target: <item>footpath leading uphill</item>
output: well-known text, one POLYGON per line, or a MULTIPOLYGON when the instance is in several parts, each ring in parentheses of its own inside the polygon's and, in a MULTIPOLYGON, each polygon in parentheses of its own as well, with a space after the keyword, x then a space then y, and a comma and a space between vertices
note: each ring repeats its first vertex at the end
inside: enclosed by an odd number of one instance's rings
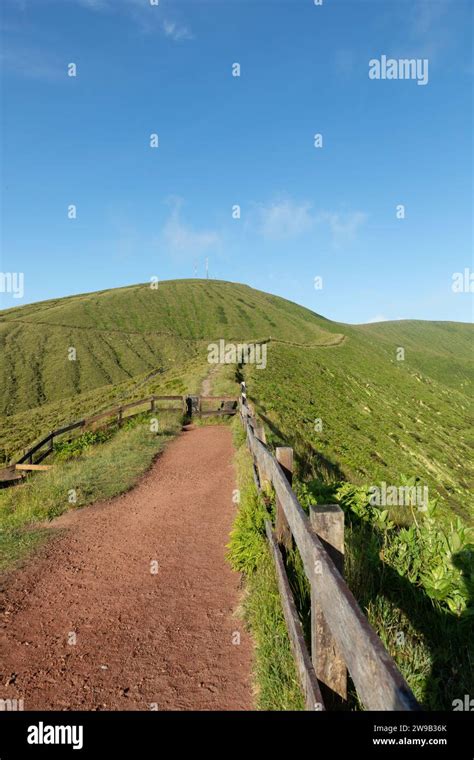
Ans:
POLYGON ((62 516, 52 523, 59 533, 22 569, 9 575, 2 599, 2 640, 0 661, 1 699, 24 699, 24 710, 120 710, 243 710, 253 708, 250 678, 252 644, 235 612, 239 599, 239 576, 231 570, 225 559, 225 549, 234 515, 232 492, 234 485, 232 437, 227 427, 213 426, 188 430, 172 442, 139 484, 127 494, 62 516))

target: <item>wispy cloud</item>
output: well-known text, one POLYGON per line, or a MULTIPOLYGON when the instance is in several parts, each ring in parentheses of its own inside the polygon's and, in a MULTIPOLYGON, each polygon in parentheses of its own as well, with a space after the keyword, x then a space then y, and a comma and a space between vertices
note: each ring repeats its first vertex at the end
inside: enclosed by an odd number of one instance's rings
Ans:
POLYGON ((441 51, 449 45, 453 38, 450 26, 450 11, 453 7, 453 0, 415 0, 410 7, 409 22, 412 37, 421 49, 420 55, 433 61, 441 51))
POLYGON ((365 212, 357 211, 344 213, 314 210, 312 204, 307 201, 297 202, 291 199, 286 199, 264 204, 259 204, 258 209, 258 230, 263 237, 270 241, 282 241, 304 236, 319 226, 329 225, 334 248, 340 248, 353 243, 359 230, 369 217, 365 212))
POLYGON ((384 12, 381 16, 386 30, 390 31, 391 43, 386 52, 392 57, 414 57, 429 58, 430 64, 436 64, 442 60, 444 65, 448 59, 446 54, 448 49, 453 47, 459 37, 459 26, 464 16, 466 25, 471 23, 468 2, 464 3, 453 0, 411 0, 409 2, 386 4, 384 12))
POLYGON ((259 228, 262 235, 269 240, 282 240, 300 236, 310 230, 315 221, 311 214, 311 203, 305 202, 300 204, 288 199, 282 201, 259 206, 259 228))
POLYGON ((162 235, 162 240, 156 242, 163 242, 170 253, 178 257, 186 257, 189 255, 198 256, 210 249, 218 247, 221 241, 220 235, 216 231, 210 230, 198 230, 183 221, 181 212, 183 204, 182 198, 173 198, 170 200, 171 212, 163 228, 162 235))
POLYGON ((152 5, 149 0, 5 0, 21 11, 27 11, 28 7, 42 3, 54 3, 63 5, 67 2, 71 5, 75 5, 95 13, 118 13, 125 14, 145 33, 159 32, 169 39, 177 42, 194 39, 192 31, 188 25, 184 24, 172 10, 167 10, 165 18, 163 12, 162 2, 158 5, 152 5))
POLYGON ((413 34, 419 37, 425 37, 432 34, 439 23, 448 12, 452 4, 452 0, 415 0, 409 7, 410 14, 409 18, 413 34))
POLYGON ((332 239, 334 247, 339 248, 346 246, 354 242, 357 236, 359 229, 364 225, 368 218, 366 213, 359 211, 344 213, 337 213, 324 211, 318 214, 317 221, 321 223, 328 223, 332 233, 332 239))
POLYGON ((95 10, 102 10, 110 7, 108 0, 76 0, 79 5, 83 5, 84 7, 89 8, 95 10))
POLYGON ((170 38, 175 41, 186 40, 194 39, 190 29, 186 26, 181 26, 176 23, 177 22, 165 20, 163 23, 163 29, 165 36, 170 38))

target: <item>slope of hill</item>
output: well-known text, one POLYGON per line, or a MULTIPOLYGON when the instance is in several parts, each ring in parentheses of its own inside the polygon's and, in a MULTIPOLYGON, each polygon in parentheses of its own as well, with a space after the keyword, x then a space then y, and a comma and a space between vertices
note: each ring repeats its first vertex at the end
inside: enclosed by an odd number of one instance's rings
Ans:
POLYGON ((2 437, 9 456, 46 429, 67 420, 103 408, 122 397, 131 398, 151 392, 181 393, 196 389, 208 370, 207 343, 221 338, 238 342, 267 340, 267 368, 244 367, 249 389, 276 440, 293 443, 302 471, 361 482, 397 482, 402 474, 428 484, 439 493, 447 510, 469 518, 469 489, 474 481, 469 456, 469 412, 472 396, 472 327, 456 323, 406 321, 355 326, 335 323, 284 299, 237 284, 202 279, 162 282, 155 291, 148 284, 59 299, 0 312, 2 437), (68 361, 69 348, 76 348, 77 361, 68 361))
POLYGON ((237 284, 203 280, 183 280, 160 283, 156 291, 147 284, 54 300, 11 309, 0 313, 0 373, 1 383, 0 414, 8 415, 104 386, 124 382, 141 373, 180 364, 197 352, 200 342, 219 339, 257 340, 272 336, 291 341, 322 343, 334 341, 334 324, 291 302, 237 284), (77 361, 69 361, 69 348, 76 349, 77 361))
POLYGON ((431 496, 440 495, 447 512, 453 511, 467 519, 472 519, 472 487, 474 480, 471 462, 472 436, 469 411, 472 407, 469 351, 472 344, 470 327, 466 325, 449 325, 454 335, 452 344, 442 342, 446 328, 439 324, 414 322, 403 325, 397 334, 397 323, 376 326, 372 329, 340 325, 347 338, 339 347, 331 349, 304 349, 274 343, 268 348, 268 371, 263 372, 248 366, 245 372, 257 408, 266 421, 275 441, 286 441, 294 447, 301 471, 308 475, 325 479, 343 479, 358 483, 376 483, 400 484, 400 477, 414 478, 431 489, 431 496), (405 360, 397 361, 397 349, 405 347, 405 360))

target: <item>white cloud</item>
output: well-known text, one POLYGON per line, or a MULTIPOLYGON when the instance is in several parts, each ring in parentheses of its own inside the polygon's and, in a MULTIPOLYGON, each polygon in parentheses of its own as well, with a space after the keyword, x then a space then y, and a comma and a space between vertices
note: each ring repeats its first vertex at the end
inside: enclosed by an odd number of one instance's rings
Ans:
POLYGON ((187 26, 180 26, 176 23, 172 21, 165 20, 163 23, 163 29, 165 36, 170 38, 176 41, 193 39, 193 35, 187 26))
POLYGON ((325 212, 318 213, 317 221, 323 223, 328 223, 332 233, 332 241, 335 248, 340 248, 354 242, 357 236, 357 233, 361 226, 367 221, 368 217, 366 213, 360 211, 345 213, 325 212))
POLYGON ((163 241, 168 248, 170 252, 178 256, 184 256, 191 254, 196 256, 206 251, 219 245, 221 241, 219 235, 216 231, 208 230, 196 230, 182 221, 181 214, 182 200, 177 198, 171 200, 172 208, 171 213, 164 226, 162 234, 163 241))
POLYGON ((273 240, 282 240, 300 236, 309 230, 313 225, 315 221, 311 214, 311 204, 306 202, 298 204, 290 200, 285 200, 280 202, 259 206, 260 224, 260 232, 266 239, 273 240))
POLYGON ((356 238, 359 230, 369 217, 366 213, 359 211, 342 213, 326 211, 316 212, 309 201, 299 202, 289 199, 258 205, 258 231, 266 240, 281 241, 299 237, 313 230, 319 225, 328 225, 330 230, 334 248, 339 248, 350 245, 356 238))

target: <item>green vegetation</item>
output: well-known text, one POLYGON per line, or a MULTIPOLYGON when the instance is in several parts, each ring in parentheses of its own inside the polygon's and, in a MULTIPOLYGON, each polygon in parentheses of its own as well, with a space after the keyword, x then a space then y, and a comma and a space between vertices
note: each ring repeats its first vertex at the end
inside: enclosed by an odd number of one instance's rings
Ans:
POLYGON ((246 590, 243 606, 244 619, 252 633, 256 647, 254 667, 257 707, 262 710, 301 710, 305 708, 292 655, 278 590, 273 564, 266 541, 264 523, 268 516, 267 508, 257 492, 252 475, 252 465, 250 455, 247 451, 239 420, 234 423, 234 438, 238 451, 236 458, 240 503, 229 546, 229 559, 234 569, 245 574, 246 590))
POLYGON ((206 343, 220 338, 257 340, 271 335, 286 340, 321 343, 332 340, 334 336, 324 328, 327 321, 283 299, 256 291, 244 285, 202 280, 184 280, 160 283, 156 291, 147 284, 54 300, 6 310, 0 313, 0 414, 9 415, 99 388, 115 386, 139 375, 179 366, 198 354, 204 363, 207 358, 206 343), (71 347, 76 349, 77 361, 70 361, 68 352, 71 347))
POLYGON ((474 475, 471 455, 472 439, 469 411, 472 407, 472 331, 470 326, 439 323, 402 322, 358 327, 340 326, 347 338, 339 347, 304 349, 271 342, 268 347, 267 369, 263 371, 249 366, 245 368, 249 394, 268 429, 271 441, 293 446, 299 467, 304 476, 333 480, 346 480, 359 484, 399 484, 403 475, 429 487, 431 496, 439 496, 439 514, 445 516, 456 514, 468 521, 472 520, 472 486, 474 475), (405 347, 405 361, 396 361, 397 347, 405 347))
MULTIPOLYGON (((390 518, 388 511, 370 506, 368 488, 347 483, 326 485, 316 480, 305 483, 295 483, 295 489, 300 503, 308 511, 311 504, 339 503, 345 513, 345 575, 348 584, 418 699, 428 709, 451 709, 452 701, 463 694, 472 692, 474 685, 472 623, 474 619, 474 531, 465 527, 458 517, 453 525, 445 526, 436 519, 436 503, 430 502, 426 516, 417 515, 410 527, 398 527, 390 518)), ((294 590, 301 602, 304 620, 309 613, 309 597, 294 584, 294 590)), ((301 585, 301 574, 298 570, 297 577, 301 585)))
POLYGON ((62 461, 67 461, 81 456, 87 449, 100 443, 104 443, 112 437, 113 433, 113 429, 110 428, 94 432, 88 431, 74 439, 62 441, 55 443, 53 451, 55 462, 62 461))
POLYGON ((27 446, 42 438, 51 430, 71 422, 115 407, 122 403, 144 398, 152 394, 163 395, 180 395, 188 393, 198 393, 203 379, 208 371, 208 364, 203 362, 202 356, 185 362, 178 367, 169 370, 151 378, 147 374, 138 376, 131 381, 112 386, 107 386, 62 400, 53 402, 7 417, 0 417, 0 462, 7 462, 19 456, 27 446))
POLYGON ((108 441, 99 445, 104 435, 82 436, 82 442, 68 450, 65 445, 61 450, 63 456, 56 460, 53 469, 40 475, 31 476, 24 484, 0 492, 0 569, 5 568, 23 556, 48 536, 47 522, 71 508, 83 507, 98 500, 110 498, 131 488, 171 437, 179 430, 181 422, 180 414, 170 414, 159 415, 160 433, 151 432, 148 415, 141 415, 126 422, 121 430, 107 432, 108 441))
MULTIPOLYGON (((318 480, 298 481, 293 484, 299 501, 307 513, 312 504, 339 503, 345 512, 345 575, 348 584, 421 704, 427 709, 436 710, 450 709, 453 701, 474 689, 472 622, 474 618, 474 531, 463 525, 460 519, 446 528, 436 518, 436 504, 430 501, 426 516, 417 518, 409 527, 398 527, 390 518, 389 511, 370 506, 368 488, 346 483, 325 483, 318 480)), ((274 520, 274 500, 271 492, 259 495, 253 482, 250 456, 242 445, 237 460, 241 493, 239 509, 231 536, 229 556, 232 566, 246 576, 245 618, 256 641, 256 678, 260 709, 302 709, 302 698, 294 670, 276 585, 275 576, 265 537, 264 519, 274 520)), ((307 641, 310 648, 310 590, 298 551, 294 549, 286 553, 286 568, 307 641)), ((361 709, 355 690, 350 688, 348 705, 350 709, 361 709)))
MULTIPOLYGON (((281 298, 256 291, 244 285, 202 279, 162 282, 156 291, 147 284, 77 296, 10 309, 0 313, 0 372, 2 393, 0 397, 0 461, 10 461, 26 446, 58 425, 149 394, 198 392, 208 371, 207 343, 222 338, 239 342, 268 339, 267 370, 245 367, 250 393, 274 438, 292 444, 307 476, 327 475, 359 484, 380 482, 397 483, 401 474, 416 478, 440 496, 439 514, 471 520, 473 472, 469 456, 472 439, 468 413, 472 408, 472 327, 466 324, 407 321, 356 326, 335 323, 281 298), (76 347, 77 361, 68 361, 68 347, 76 347), (396 361, 399 346, 405 350, 405 361, 396 361), (322 420, 322 431, 314 430, 317 419, 322 420)), ((214 392, 229 392, 229 374, 219 373, 213 382, 214 392)))
MULTIPOLYGON (((452 700, 474 691, 471 675, 474 656, 468 634, 472 621, 473 588, 472 429, 472 326, 459 323, 407 321, 354 326, 335 323, 286 300, 229 282, 186 280, 161 283, 155 291, 148 284, 78 296, 12 309, 0 313, 0 461, 7 462, 54 427, 151 394, 236 393, 235 367, 215 366, 209 371, 207 345, 222 338, 236 343, 266 341, 268 367, 243 366, 239 376, 247 380, 249 397, 265 425, 269 445, 291 445, 295 452, 295 487, 302 504, 339 502, 346 512, 346 580, 420 701, 430 708, 450 709, 452 700), (429 487, 430 504, 427 514, 405 507, 374 508, 368 503, 368 487, 384 483, 397 486, 408 483, 429 487), (77 350, 77 361, 68 361, 68 348, 77 350)), ((124 428, 99 444, 101 434, 87 434, 56 446, 56 469, 0 496, 0 524, 4 529, 2 543, 7 563, 44 539, 45 529, 31 526, 69 508, 64 496, 70 487, 78 490, 81 505, 127 489, 160 448, 167 436, 152 437, 139 426, 124 428)), ((302 704, 263 530, 264 511, 272 508, 271 498, 257 498, 246 453, 239 449, 238 462, 242 498, 229 550, 232 564, 248 578, 243 610, 257 646, 256 673, 259 706, 265 709, 300 709, 302 704)), ((287 567, 304 628, 308 634, 309 596, 298 553, 287 555, 287 567)), ((349 706, 358 706, 353 694, 349 706)))

